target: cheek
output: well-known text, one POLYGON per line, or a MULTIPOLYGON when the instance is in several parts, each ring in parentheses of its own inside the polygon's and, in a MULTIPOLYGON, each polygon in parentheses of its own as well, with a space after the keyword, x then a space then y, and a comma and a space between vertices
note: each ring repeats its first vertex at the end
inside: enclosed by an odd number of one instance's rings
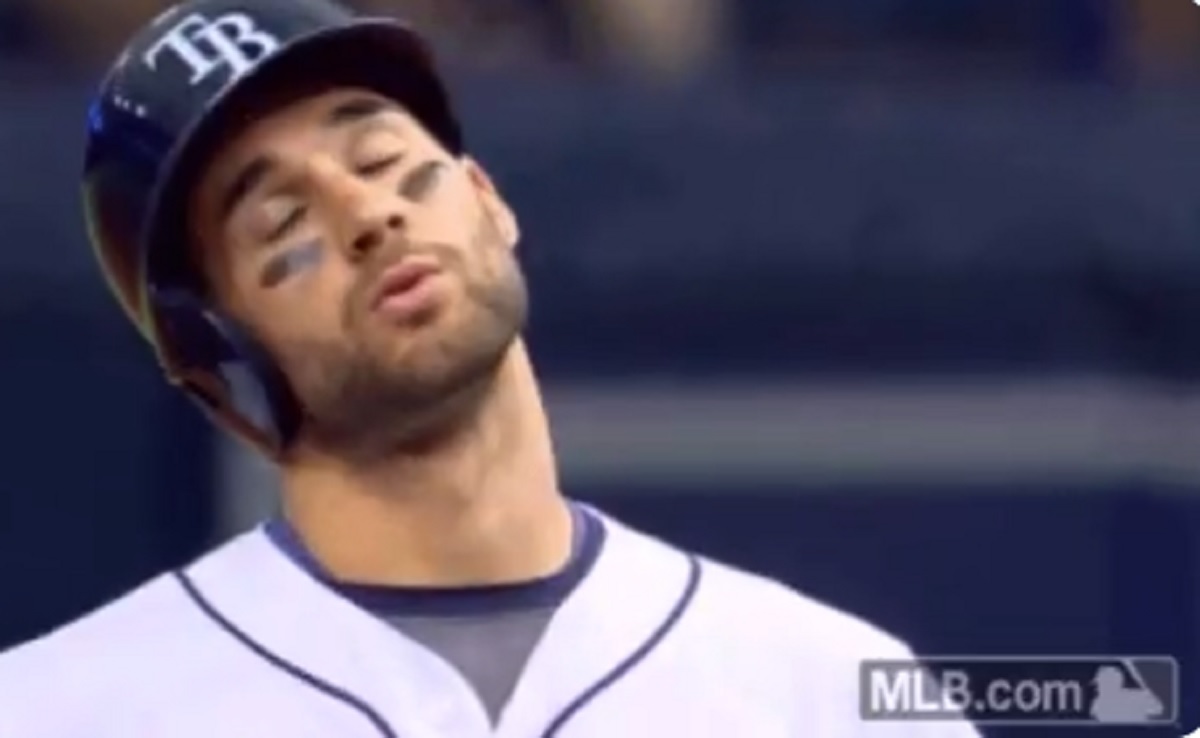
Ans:
POLYGON ((460 174, 443 173, 434 179, 421 200, 417 201, 416 211, 422 223, 416 224, 420 230, 429 230, 428 236, 445 243, 461 244, 464 248, 470 245, 477 230, 480 218, 484 216, 479 196, 465 176, 460 174))
POLYGON ((326 250, 319 239, 286 248, 267 257, 259 269, 258 280, 260 286, 265 289, 272 290, 313 275, 319 272, 326 255, 326 250))
POLYGON ((243 305, 245 314, 257 316, 254 321, 270 344, 278 346, 290 343, 327 339, 339 335, 343 306, 349 286, 347 276, 327 259, 318 264, 303 256, 293 260, 280 254, 280 258, 263 259, 239 277, 243 295, 248 296, 243 305))

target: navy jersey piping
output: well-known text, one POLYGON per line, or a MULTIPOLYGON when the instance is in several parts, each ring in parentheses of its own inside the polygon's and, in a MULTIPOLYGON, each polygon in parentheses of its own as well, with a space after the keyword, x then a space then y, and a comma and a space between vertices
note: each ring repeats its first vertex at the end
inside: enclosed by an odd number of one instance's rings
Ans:
MULTIPOLYGON (((188 597, 206 617, 213 621, 215 625, 269 664, 334 700, 343 704, 362 715, 385 738, 398 738, 397 734, 377 712, 363 700, 278 656, 257 642, 222 614, 203 594, 184 572, 175 570, 174 575, 188 597)), ((568 704, 540 734, 540 738, 555 738, 573 717, 597 697, 627 674, 650 654, 678 624, 694 599, 700 583, 703 568, 695 555, 688 555, 689 570, 687 582, 677 601, 662 622, 638 648, 568 704)))
POLYGON ((363 700, 284 659, 257 642, 221 613, 203 594, 187 574, 176 570, 173 574, 186 594, 199 610, 219 628, 269 664, 319 692, 359 713, 385 738, 398 738, 397 734, 378 712, 363 700))
POLYGON ((654 632, 632 653, 565 707, 545 729, 539 738, 555 738, 567 723, 589 703, 627 674, 652 652, 678 624, 694 599, 700 583, 702 569, 699 559, 694 555, 688 555, 689 575, 683 591, 667 616, 654 632))

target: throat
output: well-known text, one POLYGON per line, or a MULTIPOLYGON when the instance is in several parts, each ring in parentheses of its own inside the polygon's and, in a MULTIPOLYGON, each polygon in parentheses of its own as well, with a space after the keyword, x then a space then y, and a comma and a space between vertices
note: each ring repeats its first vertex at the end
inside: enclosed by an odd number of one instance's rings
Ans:
POLYGON ((485 500, 455 511, 453 503, 430 510, 428 506, 402 507, 389 500, 362 499, 350 504, 344 499, 323 514, 290 515, 291 523, 323 569, 336 579, 371 584, 406 586, 456 586, 505 583, 544 576, 560 568, 570 555, 572 528, 571 507, 557 495, 535 503, 515 501, 510 510, 485 500))

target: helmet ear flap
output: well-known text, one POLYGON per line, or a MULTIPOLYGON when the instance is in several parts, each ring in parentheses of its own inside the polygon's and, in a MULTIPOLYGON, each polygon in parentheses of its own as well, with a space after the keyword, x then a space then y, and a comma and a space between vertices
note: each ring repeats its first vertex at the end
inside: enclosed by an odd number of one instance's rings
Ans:
POLYGON ((270 455, 278 455, 294 441, 302 419, 301 407, 283 373, 261 345, 234 320, 212 309, 186 291, 156 295, 158 330, 167 345, 159 347, 160 357, 169 377, 221 423, 238 431, 270 455), (163 351, 169 346, 169 356, 163 351))

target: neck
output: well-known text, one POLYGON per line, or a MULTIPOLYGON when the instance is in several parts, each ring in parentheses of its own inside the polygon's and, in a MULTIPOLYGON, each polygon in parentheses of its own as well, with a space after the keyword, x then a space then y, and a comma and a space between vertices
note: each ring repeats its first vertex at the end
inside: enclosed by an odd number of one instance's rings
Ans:
POLYGON ((551 575, 568 560, 571 544, 571 515, 559 492, 548 424, 527 354, 519 341, 506 356, 493 387, 468 426, 414 455, 400 456, 366 467, 306 450, 283 469, 283 511, 322 566, 339 580, 355 583, 406 586, 461 586, 514 582, 551 575))

